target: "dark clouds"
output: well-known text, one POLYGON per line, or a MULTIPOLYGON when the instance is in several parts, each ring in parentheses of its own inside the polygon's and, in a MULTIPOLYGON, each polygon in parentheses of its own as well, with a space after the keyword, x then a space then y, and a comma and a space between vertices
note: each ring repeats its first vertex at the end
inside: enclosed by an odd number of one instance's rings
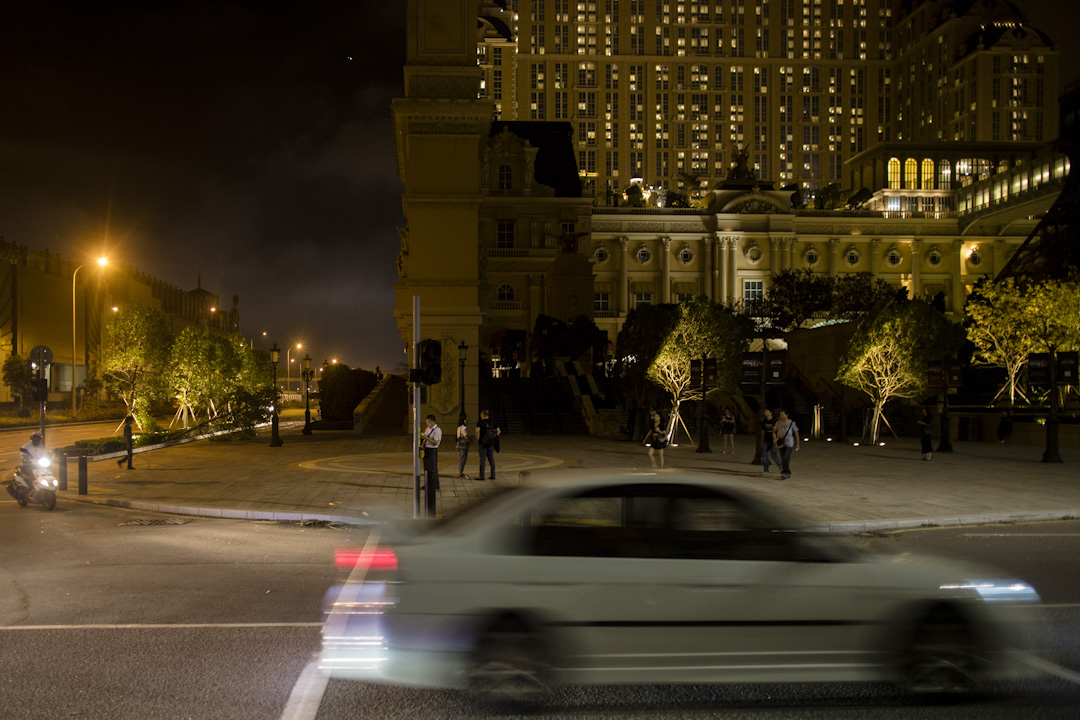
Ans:
POLYGON ((266 331, 281 344, 303 341, 318 362, 330 356, 357 366, 393 366, 400 356, 400 341, 392 317, 398 225, 403 224, 389 105, 401 92, 404 10, 401 3, 203 3, 89 4, 37 2, 18 12, 0 12, 0 91, 5 99, 0 124, 0 234, 13 242, 75 258, 96 254, 106 231, 116 260, 188 290, 199 278, 227 304, 234 293, 241 296, 242 330, 251 336, 266 331))

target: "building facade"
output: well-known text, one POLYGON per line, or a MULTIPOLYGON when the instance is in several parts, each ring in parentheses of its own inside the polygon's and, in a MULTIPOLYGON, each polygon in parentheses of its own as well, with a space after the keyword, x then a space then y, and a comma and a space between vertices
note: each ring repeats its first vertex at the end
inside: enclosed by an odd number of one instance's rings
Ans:
POLYGON ((403 229, 396 315, 406 344, 411 338, 412 298, 420 297, 422 336, 443 339, 444 368, 457 367, 454 345, 477 348, 464 365, 464 409, 456 372, 430 391, 426 409, 448 422, 477 406, 478 359, 497 359, 505 365, 529 359, 528 334, 540 313, 567 321, 584 313, 614 340, 630 310, 643 304, 675 302, 699 294, 727 304, 753 303, 767 292, 770 274, 789 268, 834 274, 868 272, 917 298, 938 298, 958 316, 974 283, 1001 270, 1054 201, 1071 166, 1049 143, 1057 132, 1057 54, 1044 34, 1027 27, 1012 4, 987 0, 894 3, 887 0, 715 0, 710 2, 517 0, 475 3, 410 0, 406 97, 394 103, 398 156, 408 228, 403 229), (591 262, 591 285, 574 275, 566 254, 591 262), (578 190, 566 178, 566 151, 581 183, 578 190), (626 188, 640 187, 642 200, 632 204, 626 188), (593 299, 579 314, 581 296, 593 299))

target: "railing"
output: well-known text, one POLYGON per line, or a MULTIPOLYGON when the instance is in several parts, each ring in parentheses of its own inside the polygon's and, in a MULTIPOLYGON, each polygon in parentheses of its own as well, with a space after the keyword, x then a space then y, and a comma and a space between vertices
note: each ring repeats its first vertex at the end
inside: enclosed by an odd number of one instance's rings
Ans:
POLYGON ((516 300, 499 300, 491 302, 491 310, 521 310, 523 307, 523 302, 516 300))
POLYGON ((616 318, 618 315, 618 311, 612 310, 594 310, 594 318, 616 318))
POLYGON ((491 248, 487 250, 487 257, 529 257, 529 249, 503 248, 491 248))

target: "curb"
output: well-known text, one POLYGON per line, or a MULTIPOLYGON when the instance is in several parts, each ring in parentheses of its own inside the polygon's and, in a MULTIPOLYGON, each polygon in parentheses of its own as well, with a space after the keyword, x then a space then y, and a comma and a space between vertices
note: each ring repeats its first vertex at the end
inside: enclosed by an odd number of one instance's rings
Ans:
POLYGON ((114 499, 97 499, 63 496, 65 500, 78 503, 164 513, 169 514, 228 519, 283 521, 291 522, 316 521, 365 526, 377 523, 373 520, 360 517, 303 512, 246 510, 162 504, 138 501, 129 501, 114 499))
MULTIPOLYGON (((1009 523, 1073 520, 1080 517, 1080 509, 1022 513, 975 515, 952 517, 867 521, 863 522, 857 521, 805 526, 807 531, 835 534, 844 534, 864 532, 883 532, 913 529, 927 529, 1009 523)), ((375 519, 359 517, 306 512, 244 510, 236 509, 199 507, 112 499, 95 499, 64 496, 74 502, 179 515, 227 519, 284 521, 292 522, 319 521, 360 526, 379 524, 375 519)))

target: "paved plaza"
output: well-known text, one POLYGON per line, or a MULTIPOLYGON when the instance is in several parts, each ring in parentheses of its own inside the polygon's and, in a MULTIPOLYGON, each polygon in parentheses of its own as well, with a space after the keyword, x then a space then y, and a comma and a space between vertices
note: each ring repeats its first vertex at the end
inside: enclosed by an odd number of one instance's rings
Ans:
MULTIPOLYGON (((953 453, 935 453, 931 461, 922 461, 915 439, 887 440, 884 446, 806 440, 792 459, 793 477, 782 481, 775 467, 766 477, 754 463, 752 437, 738 436, 735 453, 720 453, 718 439, 712 439, 713 453, 697 453, 691 444, 667 449, 665 474, 687 471, 713 473, 740 480, 795 511, 809 524, 836 531, 878 530, 907 527, 1080 517, 1080 451, 1062 449, 1063 464, 1041 464, 1042 447, 954 441, 953 453)), ((345 432, 318 432, 304 437, 295 426, 283 429, 283 447, 270 448, 266 432, 247 440, 205 440, 136 454, 134 471, 119 469, 113 459, 89 462, 88 495, 78 496, 75 463, 71 462, 69 491, 61 493, 61 506, 76 501, 103 503, 161 512, 266 520, 324 520, 357 524, 388 517, 410 517, 413 512, 412 446, 408 435, 363 437, 345 432)), ((515 436, 503 434, 496 482, 476 480, 478 460, 474 444, 466 470, 469 479, 457 478, 458 453, 449 439, 439 457, 442 490, 438 495, 438 515, 450 515, 501 486, 517 484, 524 473, 558 475, 572 469, 649 469, 645 447, 630 441, 577 436, 515 436)))

